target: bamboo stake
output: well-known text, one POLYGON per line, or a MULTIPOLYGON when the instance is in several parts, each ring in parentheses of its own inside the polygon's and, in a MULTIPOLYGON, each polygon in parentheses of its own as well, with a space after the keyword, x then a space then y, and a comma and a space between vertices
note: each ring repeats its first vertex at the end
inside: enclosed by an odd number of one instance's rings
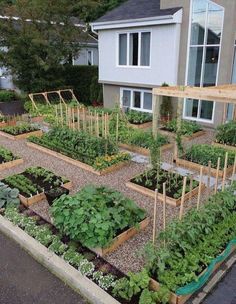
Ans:
POLYGON ((102 136, 103 138, 105 134, 104 133, 104 113, 102 113, 102 136))
POLYGON ((96 130, 97 136, 98 138, 100 134, 98 133, 100 133, 99 130, 99 115, 97 112, 96 117, 96 130))
POLYGON ((227 172, 228 160, 228 152, 226 152, 225 157, 224 171, 223 176, 222 187, 222 191, 226 190, 225 189, 225 184, 227 172))
POLYGON ((118 142, 119 136, 119 114, 117 113, 116 127, 116 142, 118 142))
POLYGON ((236 172, 236 155, 235 153, 234 167, 233 168, 232 179, 231 183, 233 186, 234 180, 234 176, 236 172))
MULTIPOLYGON (((163 229, 165 232, 166 228, 166 183, 163 183, 163 229)), ((164 247, 166 244, 166 240, 164 240, 164 247)))
POLYGON ((153 227, 153 244, 155 247, 156 235, 156 231, 157 215, 157 207, 158 195, 158 191, 156 188, 155 193, 155 197, 154 208, 154 212, 153 227))
POLYGON ((109 136, 110 135, 109 122, 109 116, 107 112, 106 116, 107 130, 107 135, 109 136))
POLYGON ((208 164, 208 176, 207 183, 208 191, 208 195, 210 195, 211 189, 211 183, 210 185, 211 181, 211 161, 209 161, 208 164))
POLYGON ((200 171, 199 187, 198 192, 197 207, 197 211, 198 209, 199 211, 201 198, 202 184, 203 168, 203 166, 201 166, 200 171))
POLYGON ((186 187, 187 177, 185 176, 183 180, 183 187, 182 194, 181 203, 179 216, 179 220, 181 221, 183 216, 184 210, 184 202, 186 187))
POLYGON ((193 176, 191 173, 190 180, 190 192, 189 201, 191 202, 192 201, 192 197, 193 183, 193 176))
POLYGON ((77 108, 77 128, 79 132, 80 130, 80 110, 78 106, 77 108))
POLYGON ((83 131, 87 130, 86 129, 85 122, 85 109, 83 106, 83 131))
POLYGON ((219 174, 220 168, 220 164, 221 160, 219 156, 217 163, 217 169, 216 176, 215 187, 214 192, 216 195, 218 188, 219 174))
POLYGON ((61 123, 62 125, 63 117, 62 104, 61 102, 60 104, 60 113, 61 119, 61 123))

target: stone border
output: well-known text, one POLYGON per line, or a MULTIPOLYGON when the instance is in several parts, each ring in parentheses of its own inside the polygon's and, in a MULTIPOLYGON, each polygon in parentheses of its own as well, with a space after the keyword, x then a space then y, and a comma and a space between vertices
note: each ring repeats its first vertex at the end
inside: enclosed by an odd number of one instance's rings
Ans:
POLYGON ((94 283, 84 276, 77 270, 55 254, 49 251, 46 247, 42 245, 19 228, 13 225, 10 221, 6 220, 3 216, 0 216, 0 231, 12 240, 13 240, 17 243, 38 262, 42 265, 71 288, 87 299, 89 302, 96 304, 120 304, 120 303, 94 283))

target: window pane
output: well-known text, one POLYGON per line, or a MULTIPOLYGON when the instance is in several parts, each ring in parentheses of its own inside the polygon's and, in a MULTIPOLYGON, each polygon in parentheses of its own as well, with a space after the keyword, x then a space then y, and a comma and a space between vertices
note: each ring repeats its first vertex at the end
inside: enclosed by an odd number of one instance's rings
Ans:
POLYGON ((203 48, 201 47, 191 47, 190 50, 189 64, 188 79, 188 85, 195 86, 200 86, 201 82, 202 61, 203 55, 203 48))
POLYGON ((227 113, 226 120, 229 121, 233 120, 234 112, 234 105, 232 104, 228 104, 227 111, 227 113))
POLYGON ((127 65, 127 34, 120 34, 119 37, 119 65, 127 65))
POLYGON ((134 33, 130 34, 130 65, 137 66, 138 64, 138 46, 139 34, 137 33, 134 33))
POLYGON ((191 44, 194 45, 200 45, 204 44, 205 27, 206 17, 207 5, 207 1, 205 0, 194 0, 193 3, 192 23, 191 30, 191 44))
POLYGON ((130 107, 131 105, 131 91, 127 90, 123 90, 123 94, 122 103, 124 107, 130 107))
POLYGON ((198 112, 199 100, 188 99, 186 100, 185 111, 185 115, 186 117, 190 117, 197 118, 198 114, 198 112))
POLYGON ((151 34, 149 33, 142 33, 141 36, 141 66, 149 66, 150 64, 150 42, 151 34))
POLYGON ((134 96, 133 107, 137 108, 141 108, 141 92, 134 91, 134 96))
POLYGON ((144 93, 144 100, 143 109, 148 110, 152 110, 152 94, 150 93, 144 93))
POLYGON ((203 85, 204 87, 209 86, 215 86, 216 82, 217 72, 218 63, 219 55, 219 47, 207 47, 206 50, 206 58, 205 63, 204 76, 203 85))
POLYGON ((222 36, 223 18, 223 9, 216 5, 212 4, 209 3, 208 10, 208 31, 207 44, 220 44, 221 34, 222 36))
POLYGON ((210 101, 208 101, 202 100, 201 102, 201 106, 200 117, 201 119, 212 120, 213 108, 214 102, 210 101))

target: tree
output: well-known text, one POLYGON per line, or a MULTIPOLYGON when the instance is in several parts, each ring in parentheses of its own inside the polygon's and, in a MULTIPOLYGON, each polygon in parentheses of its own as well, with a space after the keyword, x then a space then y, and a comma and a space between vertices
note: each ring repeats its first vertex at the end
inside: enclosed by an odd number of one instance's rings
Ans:
POLYGON ((0 11, 1 15, 8 16, 8 19, 0 19, 0 65, 9 69, 17 86, 25 92, 50 89, 51 80, 57 77, 58 85, 60 85, 60 73, 63 68, 62 63, 69 63, 72 53, 78 53, 80 48, 79 38, 85 35, 81 27, 76 27, 72 21, 72 17, 75 5, 79 1, 73 0, 18 0, 13 1, 1 0, 0 11), (18 21, 11 17, 19 17, 18 21))

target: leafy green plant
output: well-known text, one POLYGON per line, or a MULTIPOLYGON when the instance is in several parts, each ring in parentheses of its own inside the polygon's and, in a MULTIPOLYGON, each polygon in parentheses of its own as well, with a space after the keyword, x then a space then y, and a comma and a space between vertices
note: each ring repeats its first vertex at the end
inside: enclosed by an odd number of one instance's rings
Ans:
POLYGON ((23 124, 15 126, 9 126, 1 128, 1 132, 2 131, 9 134, 14 135, 14 136, 26 133, 29 133, 34 131, 38 131, 39 129, 39 128, 26 123, 23 123, 23 124))
POLYGON ((133 201, 124 197, 121 193, 115 191, 104 187, 87 186, 74 196, 63 196, 54 201, 53 205, 50 210, 56 227, 63 233, 69 236, 72 240, 80 241, 83 245, 91 248, 108 246, 111 241, 116 237, 119 232, 134 226, 144 219, 146 215, 145 211, 137 207, 133 201))
POLYGON ((131 160, 131 157, 129 153, 124 152, 120 152, 120 153, 110 156, 105 156, 97 157, 93 166, 94 169, 98 171, 101 171, 113 165, 115 165, 122 162, 131 160))
POLYGON ((224 144, 232 146, 236 146, 236 121, 232 121, 225 124, 224 124, 220 126, 217 128, 216 139, 215 139, 217 143, 224 144))
MULTIPOLYGON (((221 170, 224 169, 225 155, 228 150, 227 150, 223 148, 213 146, 205 144, 195 144, 190 148, 188 149, 183 157, 187 160, 196 163, 200 164, 204 166, 208 166, 209 161, 211 161, 212 168, 217 168, 217 164, 219 156, 221 158, 220 167, 221 170)), ((232 166, 234 163, 235 156, 234 152, 229 152, 228 162, 228 166, 232 166)))
POLYGON ((65 252, 68 247, 67 245, 63 243, 60 239, 60 237, 56 236, 54 236, 52 242, 48 248, 51 251, 59 255, 61 255, 65 252))
POLYGON ((148 290, 149 289, 144 289, 141 294, 139 301, 139 304, 167 304, 169 301, 170 292, 169 291, 166 287, 161 286, 159 291, 156 292, 148 290))
POLYGON ((129 110, 125 113, 127 118, 127 119, 129 123, 134 124, 142 124, 147 122, 151 122, 152 120, 152 114, 138 111, 134 110, 129 110))
POLYGON ((74 247, 69 246, 68 250, 65 253, 64 251, 63 258, 64 260, 73 266, 78 268, 80 264, 84 259, 83 255, 82 255, 76 251, 74 247))
POLYGON ((13 101, 17 99, 17 94, 13 91, 4 90, 0 90, 0 102, 9 102, 13 101))
POLYGON ((4 162, 8 162, 18 159, 18 157, 14 156, 14 154, 9 150, 3 147, 0 147, 0 158, 2 158, 2 163, 4 162))
POLYGON ((19 205, 20 202, 18 197, 19 193, 20 192, 16 189, 13 189, 4 184, 5 183, 0 182, 0 208, 2 208, 11 205, 15 206, 19 205))
MULTIPOLYGON (((180 135, 185 136, 190 136, 202 130, 202 128, 195 122, 188 121, 184 120, 182 120, 181 123, 180 135)), ((174 119, 168 122, 164 125, 164 129, 170 132, 177 133, 177 119, 174 119)))
POLYGON ((127 278, 122 278, 116 281, 112 292, 113 295, 129 301, 133 298, 132 297, 138 294, 144 289, 148 288, 150 280, 148 273, 144 268, 141 272, 137 273, 133 273, 129 272, 127 278))

